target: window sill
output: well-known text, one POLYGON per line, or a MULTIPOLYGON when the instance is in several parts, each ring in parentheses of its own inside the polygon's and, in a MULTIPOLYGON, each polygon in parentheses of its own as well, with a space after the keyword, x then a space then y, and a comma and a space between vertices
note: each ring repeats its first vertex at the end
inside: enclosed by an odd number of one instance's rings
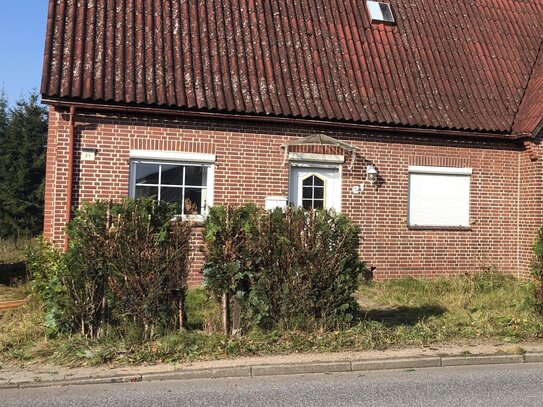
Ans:
POLYGON ((473 229, 469 226, 431 226, 413 225, 409 225, 407 226, 408 230, 418 230, 439 231, 470 231, 473 229))
POLYGON ((197 226, 203 226, 203 225, 205 221, 206 217, 202 215, 176 215, 173 220, 189 221, 190 222, 197 226))

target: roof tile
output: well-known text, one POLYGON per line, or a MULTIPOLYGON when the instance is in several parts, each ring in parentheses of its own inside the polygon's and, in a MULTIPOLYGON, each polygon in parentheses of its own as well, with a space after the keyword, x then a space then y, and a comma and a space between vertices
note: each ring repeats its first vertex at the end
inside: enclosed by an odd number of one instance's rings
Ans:
POLYGON ((50 0, 42 90, 43 97, 193 109, 396 125, 498 132, 532 132, 543 119, 543 58, 539 51, 543 37, 543 2, 536 0, 390 0, 397 25, 371 23, 363 0, 50 0))
POLYGON ((540 49, 538 58, 534 67, 521 104, 520 105, 513 127, 513 133, 532 133, 536 130, 540 130, 543 125, 543 43, 540 49))

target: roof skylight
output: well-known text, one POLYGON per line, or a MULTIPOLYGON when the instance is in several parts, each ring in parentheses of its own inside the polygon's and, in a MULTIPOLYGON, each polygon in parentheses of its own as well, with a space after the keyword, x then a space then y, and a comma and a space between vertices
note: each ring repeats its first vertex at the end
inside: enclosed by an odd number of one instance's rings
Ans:
POLYGON ((367 1, 367 6, 372 22, 380 22, 395 23, 395 21, 390 4, 381 2, 373 1, 367 1))

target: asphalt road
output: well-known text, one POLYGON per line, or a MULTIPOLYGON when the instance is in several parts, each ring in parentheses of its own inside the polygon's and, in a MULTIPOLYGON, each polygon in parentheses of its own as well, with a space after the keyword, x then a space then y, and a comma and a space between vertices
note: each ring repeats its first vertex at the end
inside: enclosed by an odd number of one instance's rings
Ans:
POLYGON ((187 406, 191 407, 206 406, 237 407, 252 406, 308 406, 312 407, 325 406, 403 406, 543 406, 543 389, 541 377, 543 373, 543 364, 520 364, 471 367, 432 368, 411 371, 387 371, 322 375, 305 375, 257 378, 174 381, 139 383, 26 389, 0 390, 0 406, 24 406, 57 407, 98 406, 102 407, 119 406, 187 406))

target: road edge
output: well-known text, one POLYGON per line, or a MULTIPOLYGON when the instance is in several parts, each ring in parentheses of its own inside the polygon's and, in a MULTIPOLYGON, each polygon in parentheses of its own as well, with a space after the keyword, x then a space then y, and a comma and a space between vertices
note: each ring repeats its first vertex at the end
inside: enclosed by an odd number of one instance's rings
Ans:
POLYGON ((33 388, 43 387, 100 384, 130 383, 175 380, 231 378, 244 378, 306 374, 317 374, 374 371, 379 370, 399 370, 463 366, 530 363, 543 362, 543 353, 528 353, 526 354, 504 354, 482 355, 448 356, 414 357, 379 359, 358 359, 348 360, 340 359, 336 361, 282 364, 267 364, 198 369, 185 369, 170 371, 122 375, 104 375, 43 381, 32 381, 0 384, 0 389, 33 388))

